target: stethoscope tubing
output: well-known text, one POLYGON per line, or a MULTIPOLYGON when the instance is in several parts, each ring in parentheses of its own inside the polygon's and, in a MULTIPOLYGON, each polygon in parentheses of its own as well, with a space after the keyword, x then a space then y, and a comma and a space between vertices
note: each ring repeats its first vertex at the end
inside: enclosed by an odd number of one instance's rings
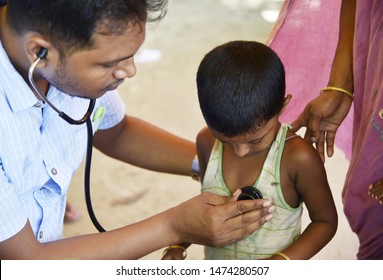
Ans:
POLYGON ((90 119, 89 118, 86 122, 87 128, 87 144, 86 159, 85 163, 84 182, 84 191, 86 204, 89 216, 93 224, 99 232, 104 232, 106 231, 101 225, 95 215, 92 204, 91 200, 90 187, 90 183, 91 161, 92 157, 93 137, 93 133, 92 124, 90 119))
POLYGON ((74 119, 70 117, 62 111, 61 111, 51 103, 47 97, 43 94, 42 93, 36 84, 33 77, 34 71, 36 66, 42 58, 38 57, 31 65, 28 72, 28 78, 32 86, 41 99, 50 106, 53 110, 57 112, 59 116, 69 123, 73 125, 79 125, 83 124, 90 118, 94 108, 95 107, 96 99, 90 99, 89 105, 87 110, 85 114, 81 119, 77 120, 74 119))
POLYGON ((87 110, 84 116, 80 120, 76 120, 70 117, 66 114, 55 107, 44 94, 42 94, 35 82, 33 76, 36 65, 38 64, 41 58, 39 56, 31 65, 28 72, 28 76, 30 83, 34 89, 41 99, 49 105, 53 110, 57 112, 59 116, 72 125, 80 125, 86 123, 87 129, 87 144, 86 157, 84 177, 84 191, 87 209, 91 220, 94 225, 99 232, 104 232, 106 231, 101 225, 98 221, 94 213, 91 201, 90 188, 90 177, 92 156, 93 140, 93 132, 91 119, 91 115, 95 106, 96 99, 90 99, 89 105, 87 110))

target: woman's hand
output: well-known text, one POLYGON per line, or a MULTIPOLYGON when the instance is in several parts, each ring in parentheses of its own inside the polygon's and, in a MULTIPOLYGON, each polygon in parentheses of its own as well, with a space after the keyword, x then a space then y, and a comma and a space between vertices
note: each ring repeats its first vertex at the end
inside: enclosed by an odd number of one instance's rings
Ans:
POLYGON ((323 162, 325 161, 325 156, 324 152, 326 143, 327 156, 331 157, 333 155, 335 138, 337 130, 347 115, 352 105, 352 99, 348 96, 339 92, 329 90, 324 92, 307 104, 304 110, 296 120, 292 124, 292 131, 296 132, 302 127, 307 127, 307 129, 304 137, 306 141, 315 144, 317 150, 321 157, 323 162))
POLYGON ((383 205, 383 179, 381 179, 379 180, 373 184, 369 186, 368 191, 369 195, 371 195, 371 196, 379 201, 379 203, 383 205))

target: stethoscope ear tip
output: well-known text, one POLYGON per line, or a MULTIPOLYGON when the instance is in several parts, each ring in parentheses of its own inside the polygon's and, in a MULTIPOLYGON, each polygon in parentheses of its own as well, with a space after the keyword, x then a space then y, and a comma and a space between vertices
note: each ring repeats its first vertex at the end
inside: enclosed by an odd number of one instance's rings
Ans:
POLYGON ((40 59, 45 59, 47 55, 48 50, 45 48, 41 48, 39 52, 37 53, 37 57, 40 59))

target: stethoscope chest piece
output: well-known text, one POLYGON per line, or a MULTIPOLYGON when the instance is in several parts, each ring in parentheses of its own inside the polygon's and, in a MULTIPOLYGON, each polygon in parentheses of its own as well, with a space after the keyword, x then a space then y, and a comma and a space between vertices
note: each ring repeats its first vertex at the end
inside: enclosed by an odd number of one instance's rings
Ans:
POLYGON ((238 198, 238 200, 250 200, 259 199, 263 198, 263 196, 261 192, 258 189, 251 186, 244 186, 246 187, 242 187, 241 190, 242 192, 238 198))

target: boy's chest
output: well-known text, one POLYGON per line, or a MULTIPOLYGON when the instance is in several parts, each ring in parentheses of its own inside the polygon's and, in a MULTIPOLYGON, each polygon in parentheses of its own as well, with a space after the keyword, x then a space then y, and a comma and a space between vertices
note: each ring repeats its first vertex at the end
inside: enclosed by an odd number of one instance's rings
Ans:
POLYGON ((246 186, 253 186, 256 182, 262 171, 265 160, 267 156, 267 151, 263 154, 257 156, 247 157, 239 157, 232 153, 228 152, 224 152, 222 159, 222 175, 224 179, 226 185, 232 193, 237 189, 246 186))
POLYGON ((299 196, 296 191, 294 183, 291 179, 290 169, 287 164, 282 158, 281 162, 270 161, 267 159, 268 151, 264 151, 266 152, 257 156, 240 158, 230 153, 223 153, 222 162, 222 175, 226 186, 232 194, 234 192, 239 188, 247 186, 255 186, 264 193, 264 198, 272 199, 267 195, 274 196, 275 192, 279 189, 287 203, 292 207, 296 207, 300 204, 299 196))

